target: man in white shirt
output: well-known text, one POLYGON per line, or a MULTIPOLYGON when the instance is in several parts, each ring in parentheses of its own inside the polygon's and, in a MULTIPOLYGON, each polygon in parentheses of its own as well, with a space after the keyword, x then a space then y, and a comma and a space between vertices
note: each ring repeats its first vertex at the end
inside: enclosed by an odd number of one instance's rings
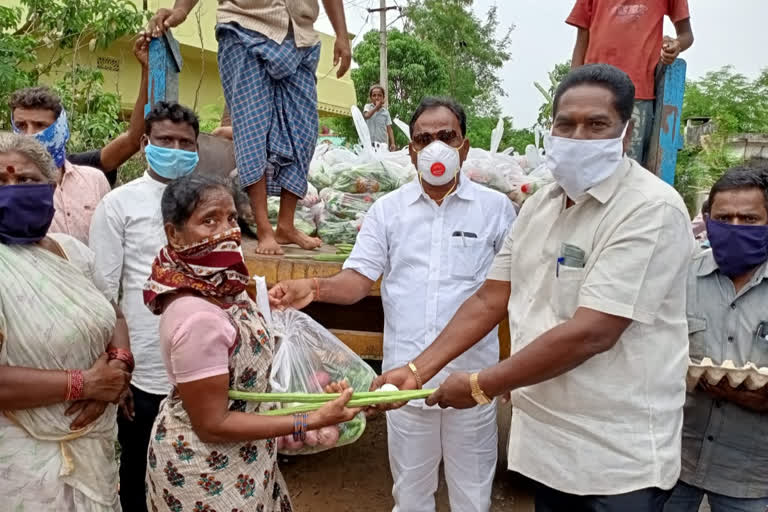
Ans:
POLYGON ((142 143, 149 167, 143 176, 112 191, 100 202, 94 213, 90 229, 90 246, 96 256, 96 269, 106 279, 109 298, 119 303, 127 321, 136 364, 131 385, 135 411, 134 418, 118 417, 119 439, 121 444, 120 495, 123 511, 146 511, 145 486, 146 458, 151 429, 160 404, 171 389, 160 350, 158 326, 160 317, 151 313, 143 303, 143 286, 151 272, 151 265, 161 248, 167 244, 161 213, 161 198, 168 182, 192 172, 197 164, 197 138, 199 131, 198 117, 191 110, 176 103, 157 102, 145 119, 145 133, 142 143))
MULTIPOLYGON (((413 135, 409 153, 419 172, 419 178, 376 201, 367 214, 353 250, 340 273, 330 278, 287 281, 274 286, 269 297, 275 307, 303 307, 313 301, 351 305, 367 296, 373 284, 383 275, 381 293, 385 316, 383 369, 391 369, 407 363, 424 349, 444 327, 461 303, 479 288, 516 215, 511 201, 501 194, 471 182, 459 172, 470 147, 466 138, 466 119, 463 109, 451 100, 431 98, 424 99, 409 123, 413 135)), ((443 460, 452 510, 466 512, 488 512, 496 458, 495 408, 469 411, 442 411, 416 402, 387 414, 390 465, 394 481, 395 511, 434 512, 439 466, 443 460)), ((497 331, 490 328, 478 344, 450 364, 446 371, 424 385, 435 386, 451 371, 475 371, 499 361, 497 331)))
POLYGON ((678 193, 624 154, 631 141, 634 87, 627 74, 610 65, 596 64, 579 67, 563 79, 554 98, 552 134, 546 138, 547 164, 557 182, 540 190, 523 205, 518 219, 495 260, 486 282, 459 310, 433 344, 411 363, 377 379, 376 386, 386 381, 406 390, 418 387, 418 379, 427 380, 480 339, 509 312, 513 356, 478 373, 453 373, 427 401, 444 407, 469 408, 512 390, 513 410, 508 467, 536 481, 536 511, 661 512, 681 469, 681 434, 688 353, 686 313, 686 276, 694 245, 688 214, 678 193))

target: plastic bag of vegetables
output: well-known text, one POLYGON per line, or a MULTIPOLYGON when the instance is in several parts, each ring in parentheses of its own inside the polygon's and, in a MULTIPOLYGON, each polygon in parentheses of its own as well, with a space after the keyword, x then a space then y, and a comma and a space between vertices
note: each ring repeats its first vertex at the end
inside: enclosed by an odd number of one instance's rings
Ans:
POLYGON ((387 192, 395 190, 407 181, 410 176, 409 170, 392 161, 383 160, 379 161, 372 161, 355 165, 336 172, 329 187, 343 192, 352 193, 366 193, 387 192))
POLYGON ((359 214, 367 212, 375 201, 385 193, 356 194, 348 193, 329 188, 325 188, 320 192, 320 196, 325 205, 325 210, 329 213, 341 219, 355 219, 359 214))
MULTIPOLYGON (((336 337, 306 314, 296 310, 290 309, 283 311, 272 311, 273 328, 278 340, 270 377, 270 384, 273 392, 305 393, 321 393, 327 384, 345 379, 355 391, 368 391, 376 375, 372 368, 336 337)), ((364 431, 366 423, 364 414, 360 413, 352 420, 342 424, 307 432, 305 441, 294 441, 293 436, 284 436, 277 439, 278 453, 289 455, 310 454, 349 444, 360 438, 364 431)), ((297 404, 285 403, 281 407, 289 407, 297 404)))
POLYGON ((317 224, 318 225, 317 236, 325 243, 330 245, 347 244, 354 244, 357 236, 362 225, 363 214, 359 215, 358 218, 349 220, 342 219, 323 211, 317 224))

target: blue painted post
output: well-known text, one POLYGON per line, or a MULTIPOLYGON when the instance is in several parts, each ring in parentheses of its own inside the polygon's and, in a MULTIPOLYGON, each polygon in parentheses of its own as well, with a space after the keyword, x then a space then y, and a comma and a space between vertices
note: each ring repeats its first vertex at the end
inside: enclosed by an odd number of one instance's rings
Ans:
POLYGON ((678 152, 683 146, 683 137, 681 131, 681 120, 687 63, 682 59, 677 59, 674 63, 666 67, 663 78, 657 85, 657 96, 653 134, 649 147, 648 157, 646 163, 647 167, 663 180, 673 186, 678 152))
POLYGON ((178 76, 181 70, 182 64, 178 43, 168 30, 161 38, 153 38, 149 45, 149 75, 148 92, 149 104, 145 106, 145 116, 153 104, 158 101, 178 101, 178 86, 179 80, 178 76))

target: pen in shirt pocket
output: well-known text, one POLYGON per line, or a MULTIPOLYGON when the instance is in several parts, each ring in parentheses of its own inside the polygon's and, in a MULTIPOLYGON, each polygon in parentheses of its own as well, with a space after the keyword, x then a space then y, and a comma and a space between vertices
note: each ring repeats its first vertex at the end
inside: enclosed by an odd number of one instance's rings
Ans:
POLYGON ((474 233, 470 232, 458 231, 454 231, 452 235, 452 237, 461 237, 462 239, 462 245, 466 246, 466 240, 467 238, 471 238, 476 239, 477 237, 478 236, 474 233))

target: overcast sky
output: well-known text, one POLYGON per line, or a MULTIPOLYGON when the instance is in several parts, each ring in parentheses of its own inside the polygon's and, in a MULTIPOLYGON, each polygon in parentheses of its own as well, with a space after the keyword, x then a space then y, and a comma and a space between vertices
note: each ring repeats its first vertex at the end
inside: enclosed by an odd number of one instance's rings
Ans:
MULTIPOLYGON (((482 19, 489 6, 496 4, 500 6, 500 21, 503 26, 515 25, 512 37, 511 58, 500 72, 507 95, 500 100, 504 114, 512 116, 515 127, 521 128, 531 126, 536 120, 538 108, 543 99, 533 85, 534 80, 548 85, 547 73, 557 63, 567 60, 571 56, 576 30, 564 23, 575 0, 476 0, 474 10, 482 19)), ((688 77, 696 77, 730 64, 739 72, 752 77, 768 66, 768 0, 688 0, 695 39, 693 47, 682 55, 688 63, 688 77)), ((359 34, 378 27, 378 15, 370 17, 365 8, 379 5, 378 0, 344 0, 349 31, 359 34)), ((326 15, 322 12, 316 26, 320 31, 332 34, 332 29, 326 15)), ((674 27, 667 21, 666 34, 674 35, 674 27)), ((390 5, 404 5, 404 0, 388 0, 390 5)), ((391 10, 390 21, 398 16, 391 10)))

